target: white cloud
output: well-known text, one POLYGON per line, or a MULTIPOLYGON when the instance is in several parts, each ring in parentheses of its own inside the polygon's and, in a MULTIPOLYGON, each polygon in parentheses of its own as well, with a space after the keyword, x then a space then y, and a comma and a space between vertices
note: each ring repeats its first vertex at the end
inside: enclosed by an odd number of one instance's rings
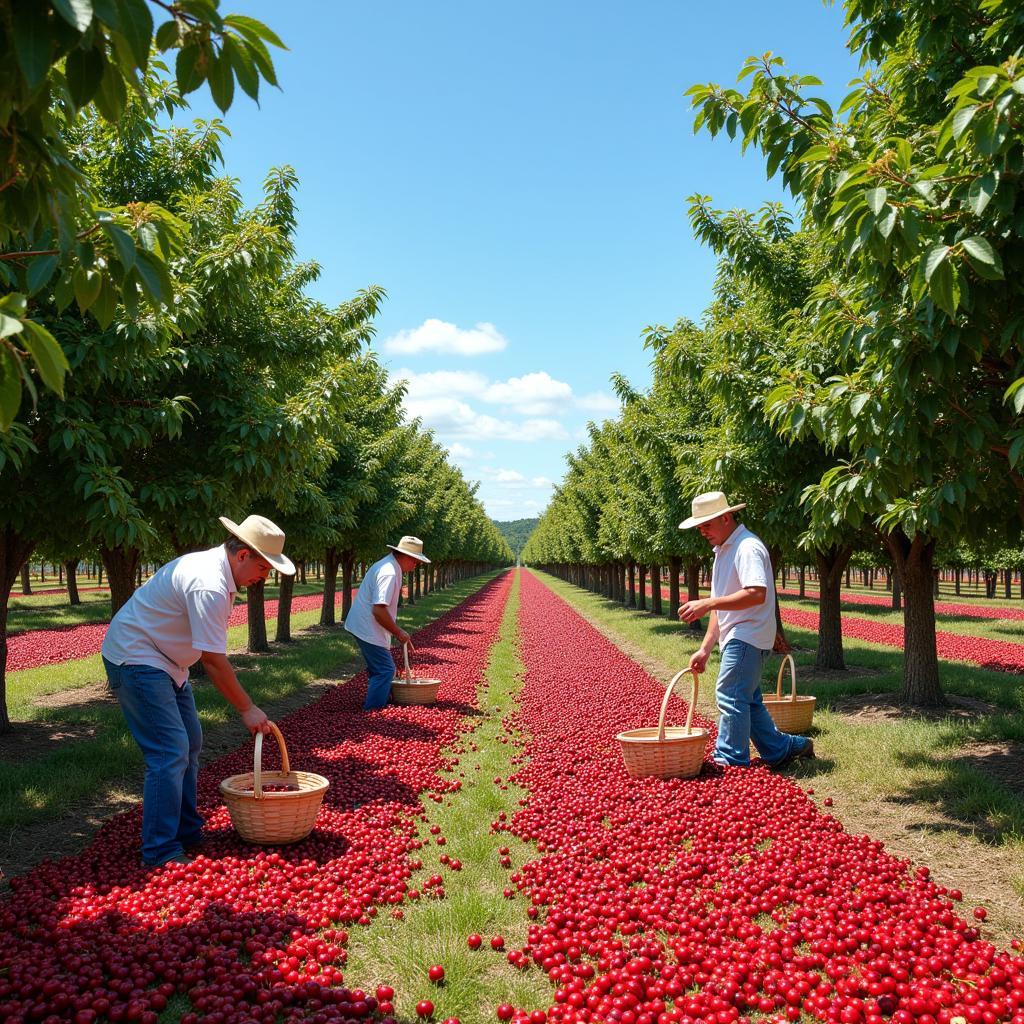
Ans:
POLYGON ((432 317, 417 328, 402 330, 385 341, 382 346, 385 352, 411 354, 431 352, 470 356, 474 356, 505 350, 508 342, 493 324, 485 322, 477 323, 473 329, 463 329, 453 324, 432 317))
POLYGON ((509 469, 500 469, 494 473, 493 478, 496 482, 508 484, 511 483, 520 483, 526 479, 522 474, 515 470, 509 469))
POLYGON ((434 429, 444 441, 490 439, 528 442, 546 440, 564 440, 569 436, 559 421, 547 418, 530 418, 519 421, 501 419, 475 411, 467 402, 453 397, 406 398, 405 407, 408 417, 421 417, 426 427, 434 429))
POLYGON ((572 398, 572 388, 568 383, 554 379, 547 372, 539 371, 491 384, 482 394, 482 400, 510 408, 524 415, 533 416, 549 416, 557 414, 572 398))
POLYGON ((466 459, 472 457, 474 453, 470 447, 457 442, 449 446, 448 450, 450 455, 456 459, 466 459))
POLYGON ((480 394, 488 385, 488 380, 484 375, 471 371, 438 371, 418 373, 404 367, 394 374, 396 380, 404 381, 407 386, 407 398, 412 400, 457 395, 471 396, 480 394))
POLYGON ((552 481, 543 476, 536 476, 529 481, 534 488, 542 489, 554 487, 552 481))

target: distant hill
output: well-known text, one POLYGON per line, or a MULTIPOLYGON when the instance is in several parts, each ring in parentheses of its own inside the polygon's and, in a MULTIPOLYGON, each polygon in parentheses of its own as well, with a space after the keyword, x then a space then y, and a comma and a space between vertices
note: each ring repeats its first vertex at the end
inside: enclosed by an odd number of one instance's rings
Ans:
POLYGON ((539 518, 529 518, 510 521, 502 521, 492 520, 506 539, 511 547, 517 560, 524 545, 539 522, 539 518))

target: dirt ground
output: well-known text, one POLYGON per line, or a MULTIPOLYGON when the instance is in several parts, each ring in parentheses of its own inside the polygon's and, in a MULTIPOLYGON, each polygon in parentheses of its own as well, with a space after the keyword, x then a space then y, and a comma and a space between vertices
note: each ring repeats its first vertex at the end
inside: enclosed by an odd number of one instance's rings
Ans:
MULTIPOLYGON (((107 819, 133 806, 142 799, 142 773, 137 778, 126 780, 102 796, 75 806, 61 817, 18 828, 0 836, 0 863, 8 877, 23 874, 44 859, 56 860, 77 853, 87 845, 107 819)), ((0 739, 0 761, 39 757, 47 748, 69 740, 88 738, 92 728, 57 723, 18 723, 15 731, 0 739)), ((362 665, 348 660, 325 678, 312 683, 284 699, 260 703, 267 715, 275 721, 317 700, 331 687, 355 674, 362 665)), ((205 729, 201 766, 237 749, 244 740, 244 729, 233 719, 225 724, 205 729)), ((40 704, 52 708, 93 701, 114 701, 104 681, 39 699, 40 704)), ((195 685, 209 685, 200 679, 195 685)), ((0 879, 0 892, 5 887, 0 879)))

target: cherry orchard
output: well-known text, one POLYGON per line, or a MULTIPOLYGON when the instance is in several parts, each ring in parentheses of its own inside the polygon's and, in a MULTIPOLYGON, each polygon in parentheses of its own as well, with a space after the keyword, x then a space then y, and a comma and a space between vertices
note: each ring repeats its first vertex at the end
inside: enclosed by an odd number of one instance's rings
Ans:
MULTIPOLYGON (((1024 958, 997 949, 954 909, 961 895, 932 880, 927 866, 913 869, 867 836, 851 836, 792 781, 761 768, 710 770, 696 780, 630 780, 613 741, 617 731, 654 722, 660 697, 658 684, 533 576, 524 573, 520 623, 525 682, 518 711, 508 723, 529 735, 518 758, 523 765, 512 778, 530 793, 522 811, 494 826, 536 843, 540 855, 510 878, 530 898, 528 942, 507 954, 511 964, 544 969, 554 986, 554 1002, 545 1011, 497 1007, 498 1018, 522 1021, 595 1021, 629 1024, 725 1024, 757 1016, 784 1023, 807 1016, 834 1024, 1024 1024, 1024 958)), ((674 699, 669 713, 678 722, 685 705, 674 699)))
MULTIPOLYGON (((390 1011, 387 1002, 347 984, 343 976, 349 927, 371 924, 380 907, 398 908, 415 895, 409 882, 421 865, 415 851, 441 835, 418 836, 422 793, 438 800, 461 785, 439 775, 450 763, 441 753, 472 725, 464 710, 475 702, 475 690, 498 629, 512 579, 506 574, 417 634, 417 663, 443 682, 438 705, 363 713, 364 673, 281 722, 293 763, 326 776, 332 782, 311 837, 295 846, 267 850, 241 844, 231 830, 228 815, 217 795, 218 780, 252 765, 250 745, 204 769, 200 782, 200 807, 207 817, 208 845, 196 861, 145 872, 138 867, 139 809, 112 819, 84 853, 11 880, 13 896, 0 906, 0 1020, 12 1024, 28 1021, 137 1021, 153 1024, 175 994, 186 994, 192 1008, 181 1017, 183 1024, 228 1024, 257 1021, 351 1021, 390 1011)), ((424 881, 423 895, 443 899, 445 882, 440 874, 424 881)))

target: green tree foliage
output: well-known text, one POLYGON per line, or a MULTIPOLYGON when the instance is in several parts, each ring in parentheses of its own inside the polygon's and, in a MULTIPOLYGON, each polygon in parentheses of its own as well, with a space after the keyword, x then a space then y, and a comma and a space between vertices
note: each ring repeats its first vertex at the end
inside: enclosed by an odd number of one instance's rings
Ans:
POLYGON ((182 97, 206 84, 221 111, 233 103, 235 83, 256 100, 261 80, 276 86, 276 77, 268 46, 282 47, 276 35, 259 21, 240 15, 220 15, 218 0, 102 0, 0 0, 0 431, 8 430, 18 413, 24 387, 34 399, 38 382, 62 395, 68 363, 61 347, 40 320, 37 297, 54 287, 67 303, 74 300, 82 314, 89 310, 102 328, 110 325, 119 300, 134 316, 154 317, 164 331, 173 334, 175 289, 171 264, 182 252, 184 225, 160 205, 127 188, 114 203, 99 193, 74 149, 73 138, 83 118, 97 118, 116 126, 138 105, 150 121, 159 110, 172 113, 182 97), (174 73, 161 91, 150 89, 151 74, 167 71, 154 54, 174 52, 174 73))
POLYGON ((826 535, 841 524, 874 526, 883 536, 904 584, 907 634, 903 698, 916 703, 941 702, 931 597, 935 545, 963 540, 995 517, 1012 532, 1019 529, 1024 503, 1024 361, 1021 271, 1024 267, 1024 210, 1018 183, 1024 164, 1024 24, 1017 4, 1002 0, 973 4, 910 5, 874 0, 847 0, 850 46, 868 70, 837 111, 810 92, 820 81, 810 76, 784 74, 781 59, 771 54, 748 60, 739 76, 747 92, 705 84, 690 89, 699 128, 736 136, 763 152, 769 176, 779 174, 804 211, 806 229, 818 234, 828 270, 809 295, 787 377, 766 401, 781 430, 799 438, 812 434, 835 453, 834 462, 808 492, 812 534, 826 535))
POLYGON ((530 535, 536 527, 539 521, 538 517, 505 521, 494 520, 495 525, 508 542, 514 556, 518 558, 524 546, 530 535))

